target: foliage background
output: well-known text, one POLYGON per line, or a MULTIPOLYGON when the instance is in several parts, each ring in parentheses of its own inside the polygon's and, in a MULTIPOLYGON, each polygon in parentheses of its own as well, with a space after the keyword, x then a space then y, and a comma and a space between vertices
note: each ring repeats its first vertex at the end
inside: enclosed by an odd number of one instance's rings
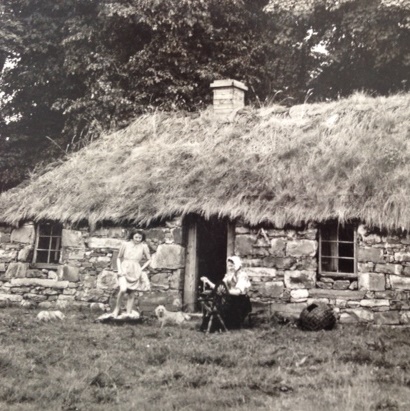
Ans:
POLYGON ((409 88, 410 66, 410 0, 223 0, 3 0, 0 9, 0 90, 2 94, 0 106, 0 191, 13 187, 22 181, 35 166, 42 166, 84 146, 104 132, 124 127, 138 114, 159 109, 197 111, 210 104, 209 83, 218 78, 235 78, 249 85, 248 102, 258 105, 273 101, 290 105, 308 100, 334 99, 361 90, 384 95, 409 88))

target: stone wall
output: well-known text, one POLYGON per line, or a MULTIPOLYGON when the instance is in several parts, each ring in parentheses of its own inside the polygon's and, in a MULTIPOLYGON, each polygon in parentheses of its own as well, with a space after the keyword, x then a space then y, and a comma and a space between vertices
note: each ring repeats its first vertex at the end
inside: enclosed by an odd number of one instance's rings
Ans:
POLYGON ((409 234, 383 235, 369 231, 363 225, 358 228, 357 259, 357 276, 343 279, 319 276, 317 263, 318 243, 318 231, 314 224, 304 229, 253 229, 240 224, 236 226, 235 253, 241 257, 252 282, 251 297, 256 304, 263 307, 272 314, 277 314, 286 318, 297 319, 303 309, 312 303, 322 303, 332 305, 341 323, 354 323, 358 322, 394 325, 410 325, 410 238, 409 234))
MULTIPOLYGON (((341 323, 353 323, 357 322, 396 325, 410 325, 410 235, 405 233, 383 234, 375 230, 371 231, 362 225, 357 228, 357 275, 350 274, 345 278, 318 275, 318 229, 314 224, 304 228, 267 229, 254 229, 238 223, 235 230, 235 254, 241 257, 252 282, 251 295, 255 307, 259 306, 271 313, 294 319, 298 318, 301 311, 311 303, 318 302, 332 305, 341 323)), ((117 287, 116 263, 118 250, 128 234, 129 227, 105 227, 96 229, 64 227, 62 237, 62 251, 60 264, 48 269, 42 269, 31 263, 35 238, 35 225, 27 224, 17 229, 0 226, 0 304, 11 303, 31 304, 46 308, 62 305, 95 306, 107 308, 113 292, 117 287)), ((152 290, 140 297, 140 309, 150 311, 158 304, 178 306, 182 304, 185 258, 185 249, 182 236, 182 220, 178 218, 159 226, 144 230, 152 256, 149 272, 152 290)))
MULTIPOLYGON (((62 234, 62 246, 60 264, 42 269, 32 263, 35 234, 35 224, 29 223, 16 229, 0 225, 0 303, 19 303, 23 305, 36 305, 43 308, 49 308, 67 305, 99 307, 107 309, 112 295, 117 286, 116 262, 119 248, 128 235, 129 227, 117 227, 101 228, 91 231, 88 227, 80 228, 64 227, 62 234)), ((182 245, 182 232, 181 219, 175 219, 161 226, 143 230, 146 235, 146 241, 153 256, 149 271, 152 290, 140 297, 140 309, 151 310, 158 304, 175 305, 181 304, 185 262, 185 249, 182 245)))

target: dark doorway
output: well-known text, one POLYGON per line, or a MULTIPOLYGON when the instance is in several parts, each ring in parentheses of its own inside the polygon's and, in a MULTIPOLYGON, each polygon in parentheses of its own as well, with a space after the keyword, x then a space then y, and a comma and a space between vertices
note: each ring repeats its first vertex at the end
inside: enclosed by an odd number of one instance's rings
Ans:
POLYGON ((226 271, 227 245, 227 231, 228 225, 226 220, 216 218, 215 216, 206 221, 204 218, 198 218, 197 225, 197 230, 198 246, 197 250, 198 266, 198 278, 205 276, 209 278, 214 283, 221 281, 226 271))

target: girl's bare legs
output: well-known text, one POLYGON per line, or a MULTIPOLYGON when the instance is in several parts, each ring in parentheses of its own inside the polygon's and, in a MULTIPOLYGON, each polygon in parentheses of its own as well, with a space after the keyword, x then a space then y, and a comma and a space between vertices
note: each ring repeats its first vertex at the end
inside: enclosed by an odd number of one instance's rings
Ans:
POLYGON ((128 296, 126 308, 127 312, 127 314, 131 314, 132 313, 132 309, 134 304, 135 296, 135 292, 130 292, 128 296))
MULTIPOLYGON (((122 297, 124 294, 124 292, 120 290, 119 290, 118 294, 115 308, 113 312, 113 316, 116 317, 118 316, 120 309, 121 305, 122 297)), ((127 303, 128 305, 128 302, 127 303)))

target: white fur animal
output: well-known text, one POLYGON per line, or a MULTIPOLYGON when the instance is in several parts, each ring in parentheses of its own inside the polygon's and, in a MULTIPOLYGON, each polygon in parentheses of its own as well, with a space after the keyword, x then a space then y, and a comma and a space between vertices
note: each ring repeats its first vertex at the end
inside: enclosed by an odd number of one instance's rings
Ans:
POLYGON ((20 304, 22 307, 27 308, 31 308, 33 305, 33 303, 29 301, 25 300, 22 300, 20 304))
POLYGON ((40 311, 37 315, 37 320, 40 321, 46 322, 56 320, 62 320, 66 317, 65 316, 61 311, 40 311))
POLYGON ((181 325, 184 321, 189 320, 190 320, 190 316, 180 311, 176 312, 172 312, 167 310, 164 305, 161 305, 155 308, 155 315, 156 315, 161 325, 161 329, 164 325, 168 324, 172 324, 181 325))
POLYGON ((56 303, 56 307, 60 309, 60 310, 62 309, 64 310, 67 306, 67 301, 63 300, 57 300, 56 303))

